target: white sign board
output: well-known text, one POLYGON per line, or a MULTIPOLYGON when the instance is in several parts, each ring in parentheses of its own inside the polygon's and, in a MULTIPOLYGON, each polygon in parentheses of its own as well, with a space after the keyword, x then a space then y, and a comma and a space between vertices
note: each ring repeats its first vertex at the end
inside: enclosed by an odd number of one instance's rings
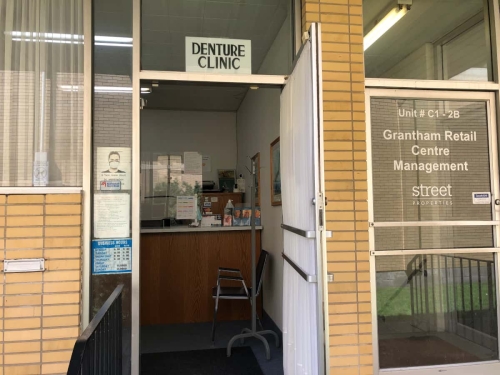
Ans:
POLYGON ((105 185, 107 186, 107 181, 112 180, 116 188, 118 180, 120 182, 119 186, 121 190, 131 190, 131 149, 122 147, 98 147, 97 150, 97 189, 102 190, 109 190, 100 188, 105 185))
POLYGON ((473 200, 473 204, 491 204, 491 193, 489 192, 473 192, 472 194, 473 200))
POLYGON ((130 227, 130 195, 127 193, 102 193, 94 195, 94 237, 99 239, 104 238, 122 238, 129 237, 130 227))
POLYGON ((213 38, 191 37, 186 37, 186 44, 185 48, 186 58, 186 72, 197 72, 231 74, 252 74, 251 63, 251 40, 245 40, 213 38))

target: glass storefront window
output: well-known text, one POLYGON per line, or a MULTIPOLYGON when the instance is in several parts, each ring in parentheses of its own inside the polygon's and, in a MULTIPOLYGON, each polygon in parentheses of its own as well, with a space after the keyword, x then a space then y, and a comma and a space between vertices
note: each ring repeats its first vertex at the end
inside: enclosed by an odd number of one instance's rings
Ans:
POLYGON ((371 139, 373 174, 374 222, 437 221, 492 221, 490 161, 487 106, 485 101, 454 101, 378 98, 372 98, 370 103, 371 115, 371 139), (473 194, 486 193, 484 202, 473 194))
POLYGON ((146 70, 181 71, 233 74, 289 74, 292 62, 292 37, 293 31, 292 0, 257 0, 245 2, 220 2, 200 0, 142 0, 142 12, 141 69, 146 70))
POLYGON ((481 226, 467 225, 465 226, 427 226, 419 227, 415 226, 409 227, 380 227, 374 229, 375 237, 375 247, 378 251, 401 250, 439 249, 478 248, 490 248, 494 247, 493 226, 481 226))
POLYGON ((498 360, 498 330, 496 292, 496 271, 493 253, 474 253, 470 254, 445 254, 393 256, 376 257, 377 322, 378 328, 379 363, 381 369, 454 364, 498 360))
POLYGON ((132 151, 132 47, 132 0, 93 0, 94 47, 93 54, 94 73, 93 118, 93 138, 92 253, 92 260, 91 292, 91 318, 96 314, 108 297, 119 284, 124 284, 122 297, 123 341, 122 354, 123 374, 131 374, 131 262, 132 258, 130 224, 131 219, 132 151))
POLYGON ((82 1, 51 0, 42 2, 4 1, 0 2, 0 162, 0 186, 82 186, 83 122, 83 20, 82 1))
POLYGON ((366 78, 380 78, 434 80, 491 81, 491 50, 489 42, 488 0, 456 0, 446 1, 424 0, 413 1, 412 5, 397 5, 395 1, 377 1, 363 0, 363 6, 366 78))

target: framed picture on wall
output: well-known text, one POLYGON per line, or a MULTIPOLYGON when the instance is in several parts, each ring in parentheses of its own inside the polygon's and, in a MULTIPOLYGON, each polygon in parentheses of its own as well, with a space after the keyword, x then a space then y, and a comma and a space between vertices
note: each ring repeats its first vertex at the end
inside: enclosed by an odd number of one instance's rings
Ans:
POLYGON ((281 197, 281 186, 280 163, 280 139, 279 137, 271 143, 270 149, 271 171, 271 203, 274 207, 282 204, 281 197))
POLYGON ((256 206, 260 206, 260 189, 261 191, 260 184, 260 153, 256 153, 252 158, 252 161, 255 161, 256 168, 256 172, 255 193, 255 204, 256 206))

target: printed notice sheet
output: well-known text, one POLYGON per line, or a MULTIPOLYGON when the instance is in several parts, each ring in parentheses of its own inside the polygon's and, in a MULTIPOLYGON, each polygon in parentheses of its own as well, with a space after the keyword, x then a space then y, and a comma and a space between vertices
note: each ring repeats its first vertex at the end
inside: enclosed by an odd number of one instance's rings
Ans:
POLYGON ((197 215, 196 206, 196 196, 177 196, 177 201, 176 220, 195 220, 197 215))
POLYGON ((202 172, 211 172, 211 156, 207 155, 203 155, 205 156, 202 156, 202 172))
POLYGON ((104 238, 120 238, 129 237, 130 219, 130 195, 127 193, 103 193, 94 195, 94 237, 99 239, 104 238))
POLYGON ((97 188, 100 190, 131 190, 131 148, 117 147, 97 147, 97 188), (111 181, 111 189, 108 189, 107 182, 111 181))
POLYGON ((196 152, 184 152, 184 174, 187 175, 202 175, 202 155, 196 152))
POLYGON ((130 273, 132 266, 132 258, 131 254, 132 244, 132 240, 130 238, 126 239, 92 240, 92 274, 130 273))

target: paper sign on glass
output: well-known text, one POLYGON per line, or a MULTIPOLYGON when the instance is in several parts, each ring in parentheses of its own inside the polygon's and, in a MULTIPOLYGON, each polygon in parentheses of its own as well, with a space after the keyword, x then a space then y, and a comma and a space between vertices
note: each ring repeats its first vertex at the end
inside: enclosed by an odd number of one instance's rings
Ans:
POLYGON ((117 182, 119 182, 119 190, 131 190, 131 149, 123 147, 97 147, 97 160, 96 164, 97 172, 97 188, 100 190, 112 190, 110 189, 101 189, 106 184, 107 187, 107 181, 112 181, 112 185, 116 188, 118 186, 117 182))
POLYGON ((177 196, 177 203, 176 220, 195 220, 197 215, 196 198, 195 196, 177 196))
POLYGON ((473 204, 491 204, 491 193, 489 192, 474 192, 472 193, 473 199, 473 204))
POLYGON ((94 195, 94 237, 99 239, 104 238, 120 238, 129 237, 130 231, 130 195, 127 193, 102 193, 94 195))
POLYGON ((132 247, 132 240, 129 238, 125 239, 94 240, 92 240, 92 274, 105 274, 130 273, 132 268, 132 255, 131 251, 132 247))

